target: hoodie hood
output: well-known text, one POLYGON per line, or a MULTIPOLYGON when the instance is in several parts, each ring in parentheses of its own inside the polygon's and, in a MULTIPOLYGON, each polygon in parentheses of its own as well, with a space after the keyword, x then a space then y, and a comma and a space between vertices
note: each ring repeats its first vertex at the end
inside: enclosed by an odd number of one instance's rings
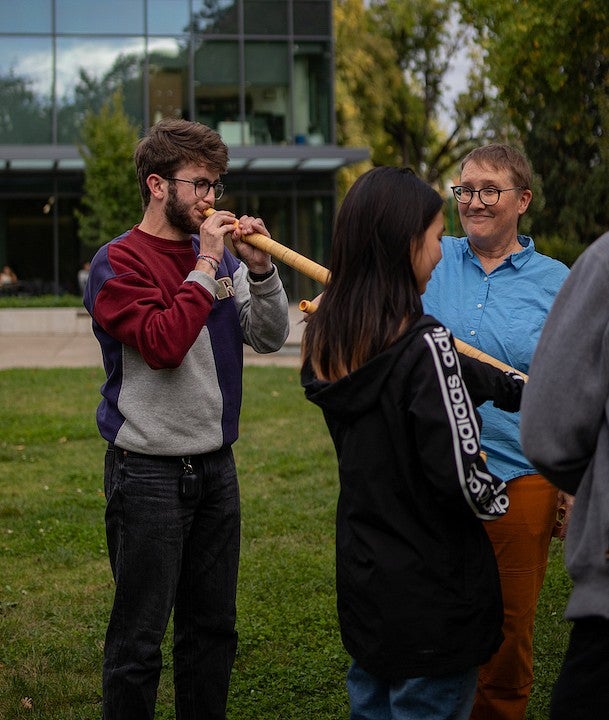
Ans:
POLYGON ((423 316, 406 330, 404 334, 389 348, 353 372, 335 382, 321 381, 316 378, 307 358, 301 372, 301 382, 304 388, 306 398, 321 408, 325 414, 347 423, 367 412, 377 403, 389 376, 390 376, 396 363, 422 330, 428 327, 435 327, 439 324, 436 319, 430 316, 423 316))

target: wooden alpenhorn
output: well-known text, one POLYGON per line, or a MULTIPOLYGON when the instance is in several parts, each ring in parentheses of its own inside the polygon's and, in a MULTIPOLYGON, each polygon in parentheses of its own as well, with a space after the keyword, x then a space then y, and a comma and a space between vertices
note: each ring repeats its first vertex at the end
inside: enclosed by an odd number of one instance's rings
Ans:
MULTIPOLYGON (((260 233, 253 233, 243 237, 243 240, 249 244, 271 255, 310 278, 317 281, 323 285, 327 284, 329 277, 329 272, 326 268, 289 248, 260 233)), ((212 208, 208 208, 204 214, 208 217, 216 211, 212 208)), ((239 221, 235 221, 236 226, 239 221)))
MULTIPOLYGON (((243 237, 245 242, 267 253, 310 278, 317 281, 322 285, 326 285, 330 276, 329 270, 323 266, 266 236, 259 233, 253 233, 243 237)), ((504 371, 517 373, 527 382, 528 376, 524 373, 468 344, 455 337, 455 344, 458 352, 489 364, 504 371)), ((317 306, 313 302, 303 299, 299 304, 299 309, 305 313, 315 312, 317 306)), ((204 213, 207 217, 216 211, 212 208, 208 208, 204 213)))

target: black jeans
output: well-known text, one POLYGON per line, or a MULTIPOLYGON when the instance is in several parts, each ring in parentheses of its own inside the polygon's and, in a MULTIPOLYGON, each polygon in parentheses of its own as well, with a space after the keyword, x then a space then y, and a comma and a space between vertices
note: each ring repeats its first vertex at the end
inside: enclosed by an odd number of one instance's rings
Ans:
POLYGON ((225 720, 230 675, 236 652, 237 636, 235 629, 237 580, 240 533, 240 508, 238 484, 233 454, 231 448, 189 458, 197 480, 193 498, 180 497, 179 478, 184 472, 183 459, 140 455, 109 446, 105 459, 106 529, 109 554, 116 587, 114 601, 106 636, 103 671, 103 720, 152 720, 162 662, 161 645, 173 607, 174 611, 174 642, 173 647, 176 720, 225 720))
POLYGON ((561 672, 553 690, 550 711, 550 720, 606 720, 609 716, 609 620, 597 617, 574 620, 569 643, 561 672))

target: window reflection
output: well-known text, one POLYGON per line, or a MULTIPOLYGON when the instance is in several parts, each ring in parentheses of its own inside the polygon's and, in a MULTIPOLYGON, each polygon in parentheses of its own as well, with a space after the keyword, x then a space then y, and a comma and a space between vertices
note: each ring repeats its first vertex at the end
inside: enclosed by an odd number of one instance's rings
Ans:
POLYGON ((48 143, 52 142, 52 45, 50 37, 42 38, 3 37, 0 46, 0 143, 17 143, 21 144, 48 143))
MULTIPOLYGON (((41 13, 33 20, 35 28, 50 25, 50 7, 56 6, 58 27, 64 33, 56 37, 56 64, 54 70, 51 34, 41 38, 3 36, 0 45, 0 133, 5 142, 78 142, 81 122, 87 110, 97 111, 114 90, 122 87, 126 112, 136 124, 148 124, 166 116, 196 119, 220 130, 228 144, 319 144, 331 142, 330 53, 328 43, 300 41, 288 46, 288 0, 108 0, 94 5, 77 0, 30 0, 41 13), (149 32, 155 33, 146 39, 142 25, 146 1, 149 32), (286 34, 286 39, 252 38, 251 34, 286 34), (108 31, 137 35, 99 35, 108 31), (148 67, 144 62, 146 42, 148 50, 148 67), (248 34, 238 25, 241 16, 248 34), (191 37, 195 43, 194 53, 189 47, 191 37), (92 33, 88 35, 68 35, 75 32, 92 33), (54 98, 56 122, 52 123, 54 98), (202 32, 191 35, 190 27, 202 32), (189 5, 194 15, 189 23, 189 5)), ((293 0, 295 31, 310 36, 329 29, 330 3, 319 0, 293 0)), ((25 21, 19 4, 14 14, 5 16, 9 27, 20 28, 25 21)))
POLYGON ((58 142, 73 143, 79 141, 80 127, 87 111, 99 112, 104 102, 118 89, 122 90, 125 113, 136 123, 143 124, 143 107, 142 78, 144 50, 144 38, 57 38, 57 91, 58 113, 58 142))
POLYGON ((41 33, 40 32, 50 33, 52 28, 51 17, 51 0, 30 0, 27 3, 22 1, 20 2, 0 2, 0 27, 3 32, 41 33))
POLYGON ((330 15, 332 4, 318 0, 294 0, 293 8, 294 16, 294 33, 297 35, 319 35, 328 36, 331 32, 331 17, 330 15))
POLYGON ((56 6, 56 17, 57 33, 85 33, 140 34, 144 34, 144 0, 107 0, 92 2, 86 2, 82 0, 55 0, 56 6))
POLYGON ((248 34, 288 35, 288 28, 287 0, 244 0, 244 31, 248 34))
POLYGON ((245 65, 246 121, 250 127, 250 133, 255 144, 279 144, 288 142, 291 124, 289 84, 289 66, 288 45, 284 42, 253 42, 245 42, 245 65))
POLYGON ((188 55, 186 46, 173 38, 159 38, 149 44, 149 75, 148 79, 149 87, 149 123, 153 124, 164 117, 188 118, 188 55))
POLYGON ((293 87, 294 97, 295 141, 313 145, 320 145, 330 141, 330 54, 329 49, 325 43, 305 43, 301 42, 294 46, 294 82, 293 87))
POLYGON ((236 0, 193 0, 193 19, 192 23, 194 32, 203 32, 215 34, 235 34, 239 32, 238 13, 237 4, 236 0))
POLYGON ((210 41, 201 43, 195 53, 195 108, 196 120, 218 130, 228 144, 248 144, 250 136, 244 135, 246 127, 239 123, 241 112, 239 87, 239 47, 237 41, 210 41))
POLYGON ((148 9, 147 14, 148 32, 152 34, 164 35, 186 33, 189 29, 189 0, 148 0, 148 9))

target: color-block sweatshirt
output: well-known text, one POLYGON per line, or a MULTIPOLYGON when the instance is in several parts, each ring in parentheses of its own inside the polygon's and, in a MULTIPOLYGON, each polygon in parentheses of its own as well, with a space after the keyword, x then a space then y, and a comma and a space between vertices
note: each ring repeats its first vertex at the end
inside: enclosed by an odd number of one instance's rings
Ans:
POLYGON ((231 444, 237 439, 242 390, 243 343, 262 353, 277 351, 287 338, 289 327, 287 298, 277 271, 261 282, 252 282, 245 265, 226 249, 215 278, 195 269, 198 239, 175 242, 144 233, 137 226, 102 247, 93 258, 83 302, 93 319, 93 330, 100 344, 107 378, 101 389, 102 399, 97 411, 97 421, 101 436, 125 449, 146 454, 177 456, 207 453, 231 444))

